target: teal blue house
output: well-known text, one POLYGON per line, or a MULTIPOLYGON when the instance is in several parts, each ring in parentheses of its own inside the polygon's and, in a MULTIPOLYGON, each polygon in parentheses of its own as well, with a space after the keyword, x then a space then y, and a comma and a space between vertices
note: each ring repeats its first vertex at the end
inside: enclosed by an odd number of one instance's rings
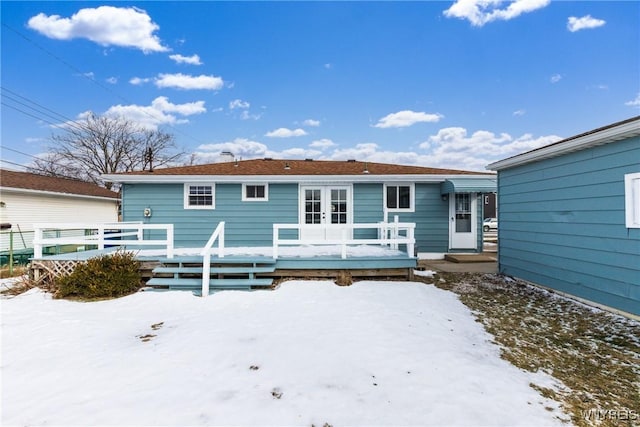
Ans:
POLYGON ((544 147, 490 164, 487 168, 498 172, 499 268, 501 273, 529 281, 594 304, 640 316, 640 116, 574 136, 544 147))
POLYGON ((272 246, 274 239, 274 224, 284 224, 280 238, 290 237, 311 243, 343 237, 350 239, 376 239, 380 230, 359 228, 357 224, 371 224, 386 222, 415 223, 415 244, 413 255, 436 258, 451 252, 482 252, 482 194, 496 191, 495 174, 355 161, 281 160, 261 159, 159 169, 120 174, 105 175, 106 180, 121 183, 122 220, 158 224, 173 224, 175 247, 203 247, 218 224, 225 221, 225 247, 272 246))

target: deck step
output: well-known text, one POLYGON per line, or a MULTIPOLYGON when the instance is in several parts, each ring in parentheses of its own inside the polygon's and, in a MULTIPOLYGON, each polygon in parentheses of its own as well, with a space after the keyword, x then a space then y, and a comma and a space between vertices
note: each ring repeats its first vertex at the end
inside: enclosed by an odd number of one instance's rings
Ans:
MULTIPOLYGON (((253 286, 260 286, 262 287, 269 286, 273 283, 273 279, 210 279, 210 289, 249 289, 253 286)), ((181 289, 200 290, 202 287, 202 280, 199 278, 160 278, 154 277, 147 282, 147 286, 167 286, 171 289, 181 289)))
MULTIPOLYGON (((275 267, 274 265, 266 267, 211 267, 209 271, 213 274, 238 274, 261 273, 271 273, 275 271, 275 267)), ((162 267, 156 267, 153 271, 154 274, 161 273, 173 273, 196 274, 202 274, 202 267, 162 267)))
MULTIPOLYGON (((275 264, 276 260, 272 257, 260 256, 229 256, 221 258, 212 255, 211 260, 211 264, 275 264)), ((158 258, 158 261, 162 263, 172 264, 185 263, 202 263, 204 257, 200 256, 176 256, 172 258, 158 258)))

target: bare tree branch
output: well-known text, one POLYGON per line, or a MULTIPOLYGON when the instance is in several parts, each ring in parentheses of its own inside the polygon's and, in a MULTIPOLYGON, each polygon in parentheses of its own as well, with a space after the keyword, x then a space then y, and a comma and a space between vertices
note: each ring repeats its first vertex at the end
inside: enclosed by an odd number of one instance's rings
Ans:
POLYGON ((185 154, 177 149, 173 135, 157 130, 146 129, 123 117, 116 118, 97 115, 91 112, 81 121, 68 124, 63 133, 53 134, 51 138, 52 143, 47 154, 36 160, 29 166, 30 170, 57 176, 66 176, 86 180, 111 189, 113 184, 102 180, 100 175, 148 169, 151 161, 154 167, 175 163, 185 154), (147 156, 150 150, 151 157, 147 156))

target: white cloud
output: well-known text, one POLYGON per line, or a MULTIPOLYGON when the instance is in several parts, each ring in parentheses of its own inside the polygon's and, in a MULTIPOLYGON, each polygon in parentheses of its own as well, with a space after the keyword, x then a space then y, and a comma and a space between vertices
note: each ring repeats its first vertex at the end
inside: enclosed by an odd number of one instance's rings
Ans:
POLYGON ((178 73, 176 74, 159 74, 157 78, 154 80, 155 86, 162 88, 173 88, 189 90, 196 90, 200 89, 205 90, 220 90, 224 85, 222 78, 217 76, 207 75, 194 76, 178 73))
POLYGON ((504 2, 501 0, 457 0, 450 8, 444 11, 445 16, 451 18, 467 19, 472 25, 481 27, 487 23, 498 20, 509 20, 517 17, 524 13, 528 13, 547 6, 551 0, 515 0, 508 2, 507 8, 501 8, 504 2))
POLYGON ((243 110, 241 114, 240 115, 240 119, 245 120, 258 120, 262 117, 262 113, 258 114, 252 114, 247 110, 243 110))
POLYGON ((150 106, 134 105, 116 105, 109 108, 104 114, 108 116, 119 117, 124 117, 145 127, 151 129, 156 129, 161 125, 171 125, 185 123, 189 122, 185 117, 206 112, 205 101, 199 101, 181 104, 174 104, 169 102, 168 98, 162 96, 153 100, 150 106))
POLYGON ((325 69, 330 69, 334 66, 330 63, 325 63, 324 66, 325 69))
POLYGON ((244 138, 237 138, 231 141, 220 143, 206 144, 199 146, 195 153, 196 163, 217 162, 222 160, 220 154, 225 151, 233 152, 235 158, 246 160, 262 158, 268 157, 276 159, 291 159, 318 158, 322 153, 318 150, 295 147, 279 151, 270 150, 266 144, 244 138))
POLYGON ((567 29, 571 32, 576 32, 585 29, 591 29, 600 27, 605 25, 606 21, 599 19, 594 18, 589 15, 578 18, 573 16, 568 18, 567 29))
POLYGON ((150 78, 146 78, 134 77, 129 80, 129 82, 130 84, 135 85, 139 85, 150 82, 151 80, 150 78))
POLYGON ((437 122, 444 117, 440 114, 428 114, 424 112, 416 112, 408 110, 404 110, 396 113, 392 113, 380 119, 373 127, 382 128, 388 128, 407 127, 422 122, 437 122))
POLYGON ((118 80, 118 78, 116 77, 110 77, 106 79, 106 82, 110 84, 117 84, 118 80))
POLYGON ((563 76, 559 74, 555 74, 550 77, 550 82, 552 83, 556 83, 560 81, 563 77, 563 76))
POLYGON ((636 97, 636 98, 630 101, 626 102, 625 103, 626 106, 637 107, 635 108, 640 108, 640 92, 639 92, 636 97))
POLYGON ((437 134, 429 137, 427 141, 420 144, 420 148, 430 153, 437 167, 470 169, 475 170, 483 169, 489 163, 547 145, 562 139, 554 135, 535 138, 530 134, 525 134, 515 139, 507 133, 496 134, 492 132, 483 130, 477 131, 470 136, 465 128, 457 127, 439 129, 437 134))
POLYGON ((302 136, 307 135, 307 132, 300 128, 292 130, 287 128, 279 128, 269 132, 265 134, 265 136, 275 138, 285 138, 302 136))
POLYGON ((48 16, 41 13, 29 19, 28 27, 50 38, 62 40, 69 40, 77 38, 82 38, 90 40, 103 46, 116 46, 136 48, 141 50, 145 53, 154 52, 162 52, 170 50, 161 44, 160 39, 154 33, 160 27, 152 21, 146 11, 134 7, 122 8, 110 6, 102 6, 95 8, 89 8, 81 9, 68 19, 57 15, 48 16))
POLYGON ((526 111, 522 109, 520 109, 513 112, 513 116, 522 116, 526 114, 526 111))
POLYGON ((246 109, 250 107, 250 103, 246 101, 242 101, 241 99, 234 99, 236 100, 232 100, 229 104, 229 108, 230 110, 239 109, 246 109))
POLYGON ((172 54, 174 55, 169 55, 169 58, 179 64, 202 65, 201 59, 200 59, 199 55, 195 54, 190 56, 184 56, 180 54, 172 54))
POLYGON ((303 125, 311 127, 316 127, 320 126, 320 121, 312 119, 308 119, 303 122, 303 125))
POLYGON ((321 150, 323 151, 329 148, 333 147, 337 145, 332 140, 324 138, 325 139, 316 140, 312 142, 309 146, 312 148, 316 148, 321 150))

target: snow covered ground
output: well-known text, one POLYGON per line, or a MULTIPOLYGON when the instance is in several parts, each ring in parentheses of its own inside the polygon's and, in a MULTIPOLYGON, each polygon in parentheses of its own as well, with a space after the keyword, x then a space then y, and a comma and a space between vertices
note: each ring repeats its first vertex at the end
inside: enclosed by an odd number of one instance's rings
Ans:
POLYGON ((561 425, 554 415, 561 415, 556 404, 543 398, 529 386, 530 381, 547 387, 554 383, 550 377, 521 371, 500 358, 497 346, 455 294, 416 282, 358 282, 349 287, 339 287, 328 281, 287 281, 274 291, 224 291, 203 299, 186 292, 142 292, 115 300, 85 303, 56 300, 36 289, 14 298, 2 300, 2 425, 324 425, 411 425, 528 426, 561 425))

